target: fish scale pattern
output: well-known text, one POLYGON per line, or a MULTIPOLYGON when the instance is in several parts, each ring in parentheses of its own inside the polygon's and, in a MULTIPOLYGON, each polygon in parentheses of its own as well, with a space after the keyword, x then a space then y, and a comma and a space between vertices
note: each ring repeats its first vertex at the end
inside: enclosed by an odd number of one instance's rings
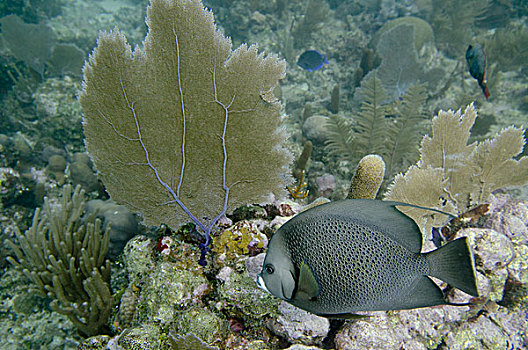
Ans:
POLYGON ((417 276, 428 274, 428 265, 424 256, 409 251, 391 238, 360 223, 333 216, 316 216, 302 218, 302 224, 284 226, 284 236, 294 264, 299 269, 303 261, 312 269, 321 287, 320 295, 314 300, 309 302, 314 311, 321 314, 338 313, 342 310, 354 311, 384 309, 390 308, 391 302, 404 298, 408 287, 417 276))

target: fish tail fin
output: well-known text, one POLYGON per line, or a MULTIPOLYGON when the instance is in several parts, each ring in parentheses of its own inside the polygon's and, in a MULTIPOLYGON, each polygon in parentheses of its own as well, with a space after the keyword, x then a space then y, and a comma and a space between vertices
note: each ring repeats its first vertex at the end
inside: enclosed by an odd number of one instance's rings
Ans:
POLYGON ((431 275, 438 278, 463 291, 473 296, 479 296, 476 281, 476 273, 473 255, 470 247, 467 241, 467 237, 463 237, 455 240, 445 245, 434 251, 427 253, 426 256, 430 263, 431 269, 431 275))
POLYGON ((490 94, 489 90, 487 86, 486 85, 483 89, 483 91, 486 99, 487 101, 489 97, 490 95, 490 94))
POLYGON ((485 80, 481 80, 483 81, 479 81, 478 83, 487 101, 489 99, 490 93, 485 80))

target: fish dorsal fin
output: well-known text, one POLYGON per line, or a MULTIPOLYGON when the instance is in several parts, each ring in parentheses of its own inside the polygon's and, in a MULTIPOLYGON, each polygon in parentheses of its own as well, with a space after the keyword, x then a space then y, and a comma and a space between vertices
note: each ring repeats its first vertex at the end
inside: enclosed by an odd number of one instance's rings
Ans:
POLYGON ((303 261, 300 268, 298 284, 295 299, 302 300, 314 300, 320 293, 320 286, 311 268, 303 261))
POLYGON ((407 216, 397 209, 397 206, 408 206, 436 212, 440 212, 434 209, 426 208, 404 203, 369 199, 348 199, 348 200, 333 202, 320 207, 325 207, 326 211, 363 224, 378 230, 403 246, 410 251, 416 253, 420 253, 422 245, 422 235, 418 226, 411 218, 407 216))

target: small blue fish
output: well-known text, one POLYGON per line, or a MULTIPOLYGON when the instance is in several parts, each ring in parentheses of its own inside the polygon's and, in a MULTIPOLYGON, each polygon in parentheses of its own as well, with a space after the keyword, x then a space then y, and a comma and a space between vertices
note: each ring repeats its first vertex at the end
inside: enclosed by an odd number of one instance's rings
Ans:
POLYGON ((308 50, 301 54, 297 62, 300 67, 310 72, 312 72, 321 69, 323 65, 329 63, 327 60, 326 55, 324 55, 315 50, 308 50))

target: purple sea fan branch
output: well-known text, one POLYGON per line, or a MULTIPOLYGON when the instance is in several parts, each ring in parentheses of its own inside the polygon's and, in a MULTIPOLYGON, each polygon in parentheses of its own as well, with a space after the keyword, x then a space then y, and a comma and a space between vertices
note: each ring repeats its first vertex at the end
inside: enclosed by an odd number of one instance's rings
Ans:
MULTIPOLYGON (((225 114, 221 139, 222 141, 223 160, 222 173, 222 186, 225 192, 222 211, 207 225, 199 220, 180 199, 180 192, 184 177, 186 156, 185 150, 186 130, 186 118, 184 98, 181 80, 179 46, 178 37, 173 27, 176 49, 176 60, 178 84, 178 90, 180 98, 180 105, 182 117, 182 134, 181 151, 182 159, 178 183, 176 191, 167 183, 161 177, 157 168, 152 164, 147 147, 143 140, 138 116, 134 107, 134 103, 129 100, 121 78, 120 83, 124 99, 127 106, 131 112, 135 123, 137 135, 137 139, 125 138, 129 140, 134 140, 139 142, 144 153, 146 161, 146 165, 153 171, 157 181, 168 191, 173 200, 163 203, 166 204, 176 203, 204 233, 205 243, 200 245, 201 253, 200 264, 205 265, 205 254, 209 251, 209 247, 211 240, 211 232, 216 222, 226 213, 230 186, 229 188, 226 184, 226 173, 227 153, 225 139, 228 117, 228 109, 234 100, 235 96, 227 106, 217 99, 215 72, 213 69, 213 85, 215 98, 215 102, 223 108, 225 114)), ((115 126, 111 125, 115 130, 115 126)))
MULTIPOLYGON (((146 165, 153 171, 155 176, 157 180, 170 194, 174 199, 170 201, 163 204, 169 204, 175 202, 179 205, 200 228, 205 231, 206 229, 205 225, 198 220, 180 200, 178 193, 175 193, 173 189, 162 179, 157 168, 151 162, 148 150, 143 140, 139 120, 134 107, 134 102, 130 103, 127 96, 126 91, 123 84, 120 78, 120 82, 124 98, 128 108, 131 110, 133 118, 135 123, 136 129, 138 136, 137 140, 140 144, 145 155, 146 161, 146 165)), ((179 191, 179 187, 181 183, 183 175, 185 157, 183 156, 182 163, 180 178, 180 182, 178 186, 177 191, 179 191)), ((185 127, 183 128, 182 147, 182 154, 184 155, 185 135, 185 127)), ((185 126, 185 117, 183 117, 183 123, 185 126)))
POLYGON ((214 101, 224 109, 224 119, 221 140, 223 156, 222 171, 222 187, 225 192, 222 209, 218 215, 206 225, 196 217, 180 199, 180 191, 184 178, 186 155, 185 151, 186 129, 186 118, 184 98, 181 80, 179 46, 178 37, 173 27, 176 49, 176 60, 178 84, 178 90, 180 98, 180 105, 182 116, 182 138, 181 147, 182 161, 180 170, 180 174, 176 191, 167 183, 162 179, 158 170, 151 162, 148 150, 143 140, 139 119, 134 106, 134 102, 130 102, 121 77, 120 84, 124 100, 133 117, 137 134, 137 138, 130 138, 118 132, 113 124, 107 120, 101 112, 99 114, 113 129, 120 136, 130 141, 138 141, 145 155, 146 163, 142 163, 150 168, 153 172, 157 181, 168 191, 173 200, 163 203, 163 205, 167 204, 176 203, 204 233, 205 243, 200 245, 201 253, 200 264, 205 265, 205 255, 209 250, 209 246, 211 242, 211 233, 214 226, 218 221, 227 211, 230 187, 236 185, 235 183, 228 187, 226 183, 226 169, 227 163, 226 134, 228 122, 229 109, 236 97, 234 94, 228 106, 217 99, 216 71, 214 67, 212 75, 213 79, 214 101))

